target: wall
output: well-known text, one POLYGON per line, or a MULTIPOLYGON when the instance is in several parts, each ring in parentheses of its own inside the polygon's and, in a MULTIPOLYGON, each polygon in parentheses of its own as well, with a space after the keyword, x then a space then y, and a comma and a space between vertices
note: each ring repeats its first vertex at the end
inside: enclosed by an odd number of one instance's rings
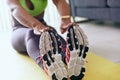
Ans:
POLYGON ((60 22, 60 18, 57 10, 55 6, 52 1, 53 0, 48 0, 48 2, 49 2, 47 7, 46 10, 45 15, 45 19, 48 24, 52 26, 58 30, 59 30, 60 22))
POLYGON ((11 24, 10 19, 11 21, 10 12, 6 4, 5 5, 5 0, 1 0, 0 3, 0 30, 12 29, 11 28, 11 24))

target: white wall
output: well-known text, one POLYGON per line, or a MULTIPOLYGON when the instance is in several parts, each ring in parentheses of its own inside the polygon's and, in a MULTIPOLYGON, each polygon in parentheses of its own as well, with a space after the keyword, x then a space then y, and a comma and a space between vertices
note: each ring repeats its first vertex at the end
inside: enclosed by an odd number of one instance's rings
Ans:
POLYGON ((10 11, 8 9, 7 5, 5 4, 5 0, 1 0, 0 3, 0 30, 12 29, 11 28, 11 24, 10 19, 11 19, 10 15, 10 11))
POLYGON ((58 30, 59 30, 60 22, 61 22, 60 19, 58 12, 55 6, 52 1, 53 0, 48 0, 48 4, 47 8, 45 12, 45 17, 44 17, 47 23, 52 26, 58 30))

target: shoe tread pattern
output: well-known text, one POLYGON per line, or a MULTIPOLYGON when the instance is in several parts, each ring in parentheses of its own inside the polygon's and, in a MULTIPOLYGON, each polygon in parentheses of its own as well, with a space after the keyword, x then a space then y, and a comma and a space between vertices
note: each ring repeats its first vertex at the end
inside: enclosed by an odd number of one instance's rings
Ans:
POLYGON ((85 71, 85 60, 89 47, 88 49, 88 44, 87 37, 83 31, 79 26, 70 26, 68 30, 67 37, 68 49, 69 47, 70 53, 70 59, 68 65, 68 73, 71 80, 81 80, 83 78, 85 71))
POLYGON ((65 67, 63 61, 62 63, 62 58, 60 52, 61 54, 62 49, 61 46, 61 42, 59 37, 58 34, 52 31, 45 31, 47 32, 43 32, 40 38, 40 44, 39 46, 41 50, 40 51, 40 52, 43 56, 43 60, 46 64, 48 69, 48 73, 49 75, 52 79, 53 80, 67 80, 67 75, 68 77, 67 71, 65 67))

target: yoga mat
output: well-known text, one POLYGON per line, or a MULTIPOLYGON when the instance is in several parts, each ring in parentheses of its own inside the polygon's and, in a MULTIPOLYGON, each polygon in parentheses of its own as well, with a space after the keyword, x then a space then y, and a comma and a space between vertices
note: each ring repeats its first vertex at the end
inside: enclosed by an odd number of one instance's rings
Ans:
MULTIPOLYGON (((14 52, 11 52, 7 54, 3 54, 3 56, 0 56, 0 64, 1 62, 0 69, 0 80, 50 80, 50 79, 38 65, 29 57, 25 55, 22 55, 18 53, 14 52)), ((85 77, 84 76, 83 80, 120 80, 120 65, 118 64, 116 64, 112 62, 101 57, 89 52, 87 58, 86 70, 85 77)))

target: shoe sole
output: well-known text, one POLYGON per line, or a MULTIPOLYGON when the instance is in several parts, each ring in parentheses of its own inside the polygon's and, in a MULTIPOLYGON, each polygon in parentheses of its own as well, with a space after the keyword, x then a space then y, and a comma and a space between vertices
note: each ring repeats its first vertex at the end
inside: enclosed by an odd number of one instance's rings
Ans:
POLYGON ((67 37, 68 49, 69 47, 70 53, 70 59, 68 65, 68 73, 71 80, 80 80, 84 77, 85 71, 85 60, 89 47, 88 49, 88 44, 87 37, 79 26, 70 26, 68 30, 67 37))
POLYGON ((40 38, 40 44, 39 46, 41 50, 40 51, 41 55, 42 53, 43 58, 43 62, 45 62, 48 70, 48 74, 52 79, 53 80, 67 80, 68 74, 64 64, 62 60, 61 51, 62 51, 60 38, 59 38, 58 34, 51 31, 45 31, 47 32, 43 32, 40 38))

